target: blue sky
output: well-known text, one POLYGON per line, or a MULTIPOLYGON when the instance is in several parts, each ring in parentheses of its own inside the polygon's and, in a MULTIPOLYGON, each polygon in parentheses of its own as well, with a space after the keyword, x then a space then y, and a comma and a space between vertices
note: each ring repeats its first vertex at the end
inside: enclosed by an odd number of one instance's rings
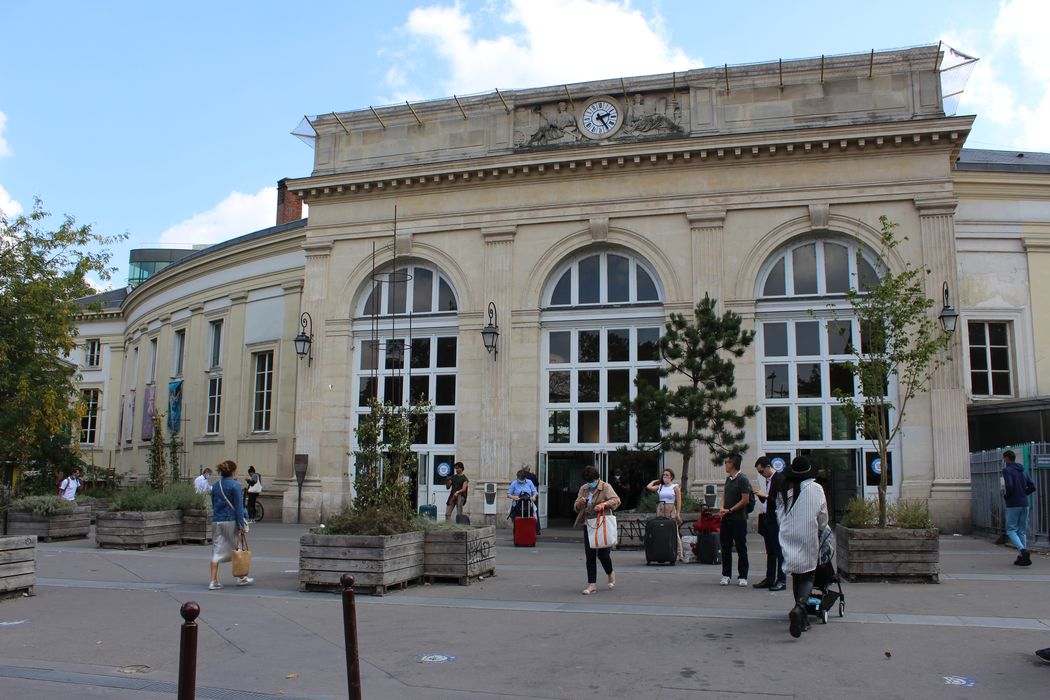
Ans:
POLYGON ((431 0, 427 2, 196 2, 161 3, 106 0, 0 0, 0 207, 8 216, 30 208, 35 196, 54 214, 70 214, 104 234, 129 233, 129 241, 113 250, 114 286, 125 284, 129 248, 212 243, 273 224, 276 180, 310 174, 312 151, 289 133, 303 116, 425 98, 713 66, 856 52, 944 42, 979 58, 957 113, 978 115, 969 147, 1050 151, 1050 64, 1043 49, 1050 20, 1050 2, 1039 0, 884 0, 880 2, 710 2, 706 0, 431 0))

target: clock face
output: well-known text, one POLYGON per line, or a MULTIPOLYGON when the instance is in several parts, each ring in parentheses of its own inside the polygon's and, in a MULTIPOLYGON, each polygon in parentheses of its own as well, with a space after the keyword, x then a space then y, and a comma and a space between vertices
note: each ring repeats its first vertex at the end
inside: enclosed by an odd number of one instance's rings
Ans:
POLYGON ((582 113, 581 122, 582 132, 592 138, 602 138, 610 136, 619 128, 621 120, 621 113, 617 104, 608 98, 598 98, 589 102, 585 107, 582 113))

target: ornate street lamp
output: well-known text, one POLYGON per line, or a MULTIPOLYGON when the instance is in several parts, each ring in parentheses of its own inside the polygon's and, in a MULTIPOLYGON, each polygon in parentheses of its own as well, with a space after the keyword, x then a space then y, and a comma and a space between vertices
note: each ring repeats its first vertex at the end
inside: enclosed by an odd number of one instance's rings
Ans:
POLYGON ((300 319, 301 331, 293 340, 296 352, 299 358, 308 357, 308 366, 312 365, 312 340, 313 336, 312 329, 312 318, 309 313, 304 311, 301 315, 300 319), (309 332, 306 331, 309 327, 309 332))
POLYGON ((495 305, 490 301, 488 305, 488 324, 480 331, 482 336, 484 345, 487 351, 493 355, 494 362, 498 353, 497 344, 499 335, 498 318, 495 305))
POLYGON ((955 333, 959 315, 957 311, 951 306, 949 298, 949 289, 947 281, 944 281, 942 286, 943 298, 943 304, 941 313, 939 315, 939 319, 944 330, 949 333, 955 333))

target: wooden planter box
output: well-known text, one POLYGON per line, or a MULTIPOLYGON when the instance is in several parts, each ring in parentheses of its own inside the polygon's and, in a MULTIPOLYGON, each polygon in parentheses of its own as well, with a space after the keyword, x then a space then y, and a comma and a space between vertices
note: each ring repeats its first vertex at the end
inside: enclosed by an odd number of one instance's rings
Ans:
POLYGON ((388 587, 405 583, 423 576, 424 544, 425 532, 419 531, 395 535, 380 536, 325 535, 309 534, 302 535, 300 541, 300 590, 342 590, 340 579, 343 574, 352 574, 355 579, 355 587, 371 588, 373 595, 384 595, 388 587))
POLYGON ((99 547, 108 547, 122 549, 145 549, 149 546, 180 542, 182 535, 182 513, 178 510, 151 512, 112 512, 98 513, 96 521, 96 542, 99 547))
POLYGON ((432 581, 436 577, 447 577, 456 578, 461 585, 469 585, 472 579, 485 575, 493 575, 495 571, 495 526, 489 526, 460 530, 435 529, 426 531, 424 546, 424 558, 423 575, 432 581))
POLYGON ((0 598, 14 597, 27 593, 31 595, 36 582, 36 549, 37 537, 32 535, 21 535, 0 537, 0 598))
POLYGON ((182 542, 192 542, 200 544, 208 544, 212 542, 212 514, 210 510, 204 509, 182 511, 182 542))
POLYGON ((89 535, 91 520, 91 507, 86 505, 77 505, 73 513, 44 516, 40 516, 27 512, 9 510, 8 517, 8 535, 35 535, 39 540, 46 541, 61 538, 85 538, 89 535))
MULTIPOLYGON (((614 513, 617 520, 617 542, 616 549, 640 549, 644 547, 645 522, 650 519, 656 517, 656 513, 623 512, 625 513, 614 513)), ((700 517, 700 513, 681 513, 682 523, 679 528, 681 536, 693 534, 689 527, 700 517)))
POLYGON ((939 583, 939 533, 937 529, 909 529, 889 528, 851 529, 836 524, 836 560, 840 574, 850 581, 877 580, 891 580, 939 583))

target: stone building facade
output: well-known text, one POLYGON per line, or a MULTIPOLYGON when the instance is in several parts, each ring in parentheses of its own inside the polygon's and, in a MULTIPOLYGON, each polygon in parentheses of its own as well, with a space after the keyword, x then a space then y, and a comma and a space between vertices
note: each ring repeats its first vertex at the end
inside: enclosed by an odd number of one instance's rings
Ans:
MULTIPOLYGON (((111 384, 105 395, 106 429, 97 453, 134 470, 146 447, 138 432, 118 434, 119 409, 141 422, 141 407, 127 407, 134 385, 145 386, 150 343, 157 338, 157 366, 167 367, 179 341, 194 358, 184 376, 189 464, 209 464, 230 456, 261 469, 292 519, 297 505, 292 468, 295 455, 305 455, 309 466, 301 507, 314 521, 352 498, 354 430, 368 396, 402 403, 423 396, 434 406, 419 437, 418 503, 445 504, 444 473, 453 461, 462 461, 473 484, 468 511, 482 518, 484 484, 497 485, 497 513, 505 513, 504 488, 520 465, 531 465, 541 475, 544 517, 563 518, 583 464, 595 463, 633 498, 662 465, 617 451, 648 437, 616 407, 639 381, 658 381, 655 341, 669 312, 689 314, 706 292, 742 317, 757 339, 736 367, 740 401, 762 408, 746 427, 750 460, 760 454, 809 454, 824 470, 836 509, 852 494, 874 494, 873 448, 846 425, 832 394, 851 381, 838 370, 843 336, 860 343, 859 329, 827 311, 876 274, 880 216, 886 215, 908 236, 887 264, 898 270, 907 262, 930 269, 928 295, 939 300, 944 281, 963 314, 991 303, 975 276, 991 274, 955 230, 961 187, 956 163, 974 118, 944 115, 935 47, 724 68, 490 94, 318 116, 312 175, 284 181, 288 194, 310 204, 309 219, 237 239, 182 260, 136 289, 121 307, 122 328, 108 329, 111 384), (210 339, 216 321, 223 321, 221 426, 209 432, 215 373, 210 339), (257 431, 260 360, 270 355, 273 421, 257 431), (311 355, 299 360, 291 346, 303 311, 310 316, 311 355), (495 351, 485 350, 481 330, 498 326, 495 351)), ((888 467, 893 497, 929 498, 939 525, 964 530, 970 516, 965 423, 970 371, 962 333, 951 363, 936 374, 931 392, 914 401, 888 467)), ((1034 323, 1022 280, 1014 279, 1010 337, 1016 337, 1015 391, 1037 391, 1041 356, 1033 351, 1045 320, 1034 323)), ((694 462, 691 488, 722 483, 723 475, 702 452, 694 462)), ((1044 220, 1028 238, 1036 242, 1050 217, 1032 210, 1018 216, 1044 220)), ((115 319, 85 320, 84 335, 115 319)), ((163 406, 169 381, 167 373, 154 398, 163 406)), ((967 179, 967 197, 985 196, 967 179)), ((677 456, 668 454, 662 463, 678 470, 677 456)), ((1045 181, 1031 185, 1045 201, 1045 181)))

